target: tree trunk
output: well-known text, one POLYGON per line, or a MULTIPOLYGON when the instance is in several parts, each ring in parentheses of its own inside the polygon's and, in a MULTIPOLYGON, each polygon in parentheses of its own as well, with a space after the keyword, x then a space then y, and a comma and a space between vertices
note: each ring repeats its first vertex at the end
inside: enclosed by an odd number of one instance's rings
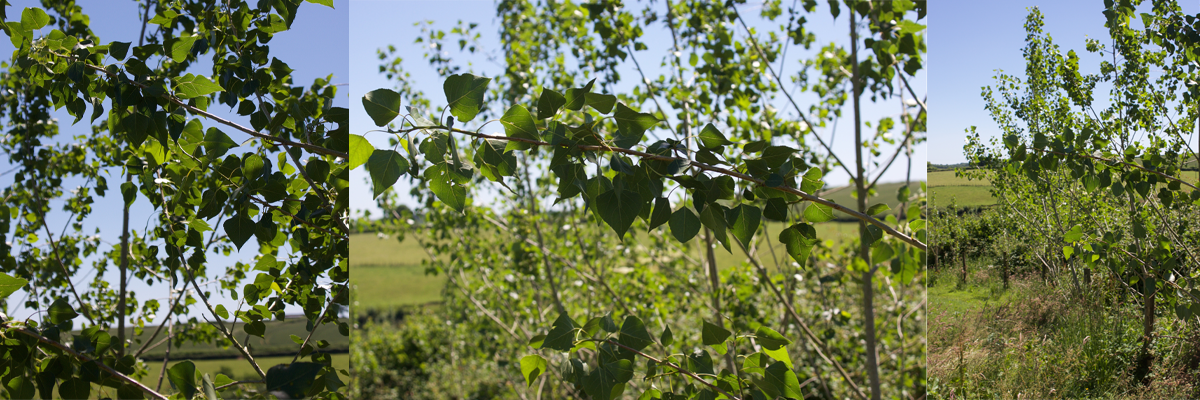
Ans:
POLYGON ((1152 282, 1150 276, 1143 276, 1143 285, 1145 293, 1143 299, 1143 344, 1137 362, 1135 373, 1135 379, 1143 385, 1148 385, 1150 382, 1150 371, 1155 357, 1151 354, 1154 333, 1156 301, 1155 303, 1156 287, 1152 282))

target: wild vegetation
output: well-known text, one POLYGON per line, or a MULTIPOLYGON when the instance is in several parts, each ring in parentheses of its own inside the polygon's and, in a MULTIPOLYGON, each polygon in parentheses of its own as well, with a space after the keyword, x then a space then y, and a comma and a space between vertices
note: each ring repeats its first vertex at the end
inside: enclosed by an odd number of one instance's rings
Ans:
MULTIPOLYGON (((847 0, 824 3, 767 1, 751 16, 743 2, 668 1, 642 4, 503 1, 496 4, 505 73, 492 78, 480 76, 452 60, 449 51, 427 51, 424 56, 442 75, 445 103, 437 107, 412 85, 394 48, 380 52, 381 71, 399 80, 396 89, 377 89, 363 97, 363 108, 392 141, 378 149, 363 137, 351 134, 350 167, 365 166, 383 217, 356 222, 354 229, 417 244, 425 274, 445 277, 445 289, 437 306, 404 308, 400 323, 363 317, 355 308, 353 395, 365 398, 861 398, 921 398, 925 395, 924 288, 925 241, 924 184, 913 178, 884 192, 878 180, 888 168, 906 168, 912 178, 911 150, 924 140, 926 108, 908 81, 923 68, 924 2, 847 0), (836 168, 850 176, 848 203, 831 202, 825 175, 836 168), (669 39, 658 69, 646 69, 647 30, 669 39), (861 104, 866 100, 894 104, 898 113, 865 122, 861 104), (839 120, 841 129, 854 132, 854 151, 836 153, 828 146, 839 120), (407 178, 419 207, 401 207, 392 185, 407 178), (853 218, 850 239, 829 240, 833 222, 835 216, 853 218), (833 17, 839 32, 813 32, 807 19, 833 17), (796 63, 783 56, 791 46, 812 56, 796 63), (629 62, 636 74, 634 85, 620 85, 629 62), (842 37, 840 43, 817 44, 818 37, 842 37), (482 131, 497 123, 504 135, 482 131)), ((444 49, 456 40, 461 55, 476 52, 474 24, 461 23, 449 32, 431 28, 418 41, 427 49, 444 49)))
POLYGON ((1075 51, 1062 52, 1043 31, 1043 15, 1034 7, 1026 20, 1025 78, 999 73, 996 86, 984 88, 982 95, 1002 135, 989 143, 974 133, 963 150, 977 169, 959 171, 961 176, 987 181, 996 206, 970 210, 953 206, 932 211, 935 230, 931 235, 930 344, 931 394, 960 398, 1188 398, 1200 395, 1200 287, 1196 283, 1200 269, 1200 230, 1194 225, 1200 215, 1200 194, 1195 169, 1197 146, 1190 141, 1200 115, 1193 63, 1200 51, 1191 15, 1184 14, 1175 2, 1105 1, 1104 9, 1110 40, 1088 39, 1085 50, 1103 55, 1098 74, 1083 74, 1075 51), (1108 88, 1107 102, 1097 105, 1098 87, 1108 88))

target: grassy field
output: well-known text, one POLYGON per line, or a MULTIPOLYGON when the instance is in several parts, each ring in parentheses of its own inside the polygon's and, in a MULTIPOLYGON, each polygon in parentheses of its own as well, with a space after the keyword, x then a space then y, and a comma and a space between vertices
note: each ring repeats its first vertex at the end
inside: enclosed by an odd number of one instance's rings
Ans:
MULTIPOLYGON (((351 283, 355 291, 355 306, 360 309, 385 308, 404 305, 423 304, 440 300, 441 292, 447 279, 445 275, 425 275, 425 269, 420 264, 420 260, 427 256, 411 238, 403 242, 373 234, 351 234, 351 261, 355 263, 351 283), (372 265, 371 261, 381 263, 372 265)), ((818 236, 836 246, 858 236, 857 223, 829 222, 816 225, 818 236)), ((731 253, 719 248, 715 253, 718 266, 734 265, 746 261, 745 255, 739 250, 731 253)), ((774 237, 785 227, 783 223, 769 222, 765 229, 774 237)), ((783 254, 784 248, 774 240, 763 241, 772 244, 777 254, 783 254)), ((762 249, 763 254, 769 254, 769 249, 762 249)))
POLYGON ((949 205, 952 199, 960 206, 977 206, 994 204, 995 200, 990 193, 991 188, 989 180, 972 180, 962 177, 957 177, 953 170, 946 171, 929 171, 928 176, 929 180, 930 202, 938 207, 949 205))
MULTIPOLYGON (((292 354, 300 347, 292 341, 291 336, 295 335, 302 338, 307 336, 306 321, 303 317, 290 317, 282 321, 267 321, 266 338, 250 337, 247 341, 240 321, 231 326, 239 341, 250 346, 252 355, 270 356, 292 354)), ((207 343, 188 343, 183 346, 171 349, 172 358, 180 357, 209 358, 231 358, 240 356, 239 352, 231 347, 223 348, 207 343)), ((311 341, 326 340, 331 344, 326 351, 347 351, 349 347, 349 338, 338 333, 336 325, 328 324, 317 327, 311 341)), ((142 358, 149 360, 160 360, 167 347, 163 344, 142 353, 142 358)), ((141 336, 135 338, 135 346, 140 347, 139 339, 144 343, 153 334, 155 327, 147 327, 141 336)), ((153 342, 157 343, 166 335, 164 330, 153 342)), ((132 328, 128 334, 132 337, 132 328)))
MULTIPOLYGON (((995 204, 996 200, 990 193, 991 188, 989 180, 971 180, 961 177, 957 177, 954 170, 928 171, 930 202, 936 206, 941 207, 949 205, 952 198, 960 206, 979 206, 995 204)), ((1197 171, 1183 171, 1181 175, 1183 180, 1190 183, 1196 184, 1199 177, 1197 171)))

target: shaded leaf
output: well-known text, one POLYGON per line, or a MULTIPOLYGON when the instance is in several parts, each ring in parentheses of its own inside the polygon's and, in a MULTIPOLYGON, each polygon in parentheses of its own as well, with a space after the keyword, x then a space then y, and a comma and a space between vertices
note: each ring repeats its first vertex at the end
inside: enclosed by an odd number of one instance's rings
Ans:
POLYGON ((672 235, 681 243, 685 243, 693 238, 699 232, 701 225, 700 220, 690 208, 684 206, 672 213, 669 222, 672 235))
POLYGON ((401 105, 401 98, 399 94, 389 89, 381 89, 372 90, 362 97, 362 103, 366 112, 377 126, 383 127, 399 116, 399 112, 401 105))

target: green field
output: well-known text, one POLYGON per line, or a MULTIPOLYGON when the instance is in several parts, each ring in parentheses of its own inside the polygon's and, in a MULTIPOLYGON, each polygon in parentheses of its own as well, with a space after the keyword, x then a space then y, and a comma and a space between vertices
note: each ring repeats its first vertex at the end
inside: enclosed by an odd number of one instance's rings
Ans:
MULTIPOLYGON (((445 275, 426 275, 420 260, 428 255, 410 238, 401 243, 394 238, 382 238, 375 234, 353 234, 351 238, 351 256, 355 272, 351 276, 355 305, 359 310, 436 302, 441 299, 441 292, 447 279, 445 275), (368 262, 380 263, 373 265, 368 262)), ((857 223, 837 222, 816 224, 818 236, 835 247, 858 236, 857 223)), ((739 250, 727 252, 719 248, 715 253, 718 266, 734 265, 746 261, 745 255, 739 250)), ((773 239, 786 226, 782 223, 768 221, 766 228, 772 239, 762 241, 774 247, 776 254, 785 254, 783 247, 773 239)), ((771 249, 764 248, 759 251, 767 258, 771 249)))
POLYGON ((952 199, 958 206, 978 206, 994 204, 996 199, 991 196, 990 180, 970 180, 964 177, 957 177, 955 171, 951 170, 928 171, 930 202, 936 206, 941 207, 949 205, 952 199))
MULTIPOLYGON (((256 356, 274 356, 294 354, 300 347, 292 341, 291 336, 295 335, 302 338, 307 336, 306 324, 307 320, 302 317, 290 317, 282 321, 265 321, 267 326, 265 339, 252 336, 247 340, 241 322, 229 324, 239 341, 250 346, 252 354, 256 356)), ((223 348, 211 343, 187 343, 181 347, 171 348, 171 357, 206 359, 239 357, 240 353, 232 347, 223 348)), ((340 334, 334 324, 319 325, 310 341, 314 343, 319 340, 325 340, 331 344, 324 350, 340 352, 349 351, 349 338, 340 334)), ((166 348, 165 343, 144 352, 141 358, 149 360, 161 360, 166 348)), ((146 327, 141 336, 134 338, 134 349, 140 349, 143 343, 149 339, 157 327, 146 327)), ((156 344, 167 335, 165 329, 151 344, 156 344)), ((130 330, 129 336, 132 336, 132 327, 130 330)))

